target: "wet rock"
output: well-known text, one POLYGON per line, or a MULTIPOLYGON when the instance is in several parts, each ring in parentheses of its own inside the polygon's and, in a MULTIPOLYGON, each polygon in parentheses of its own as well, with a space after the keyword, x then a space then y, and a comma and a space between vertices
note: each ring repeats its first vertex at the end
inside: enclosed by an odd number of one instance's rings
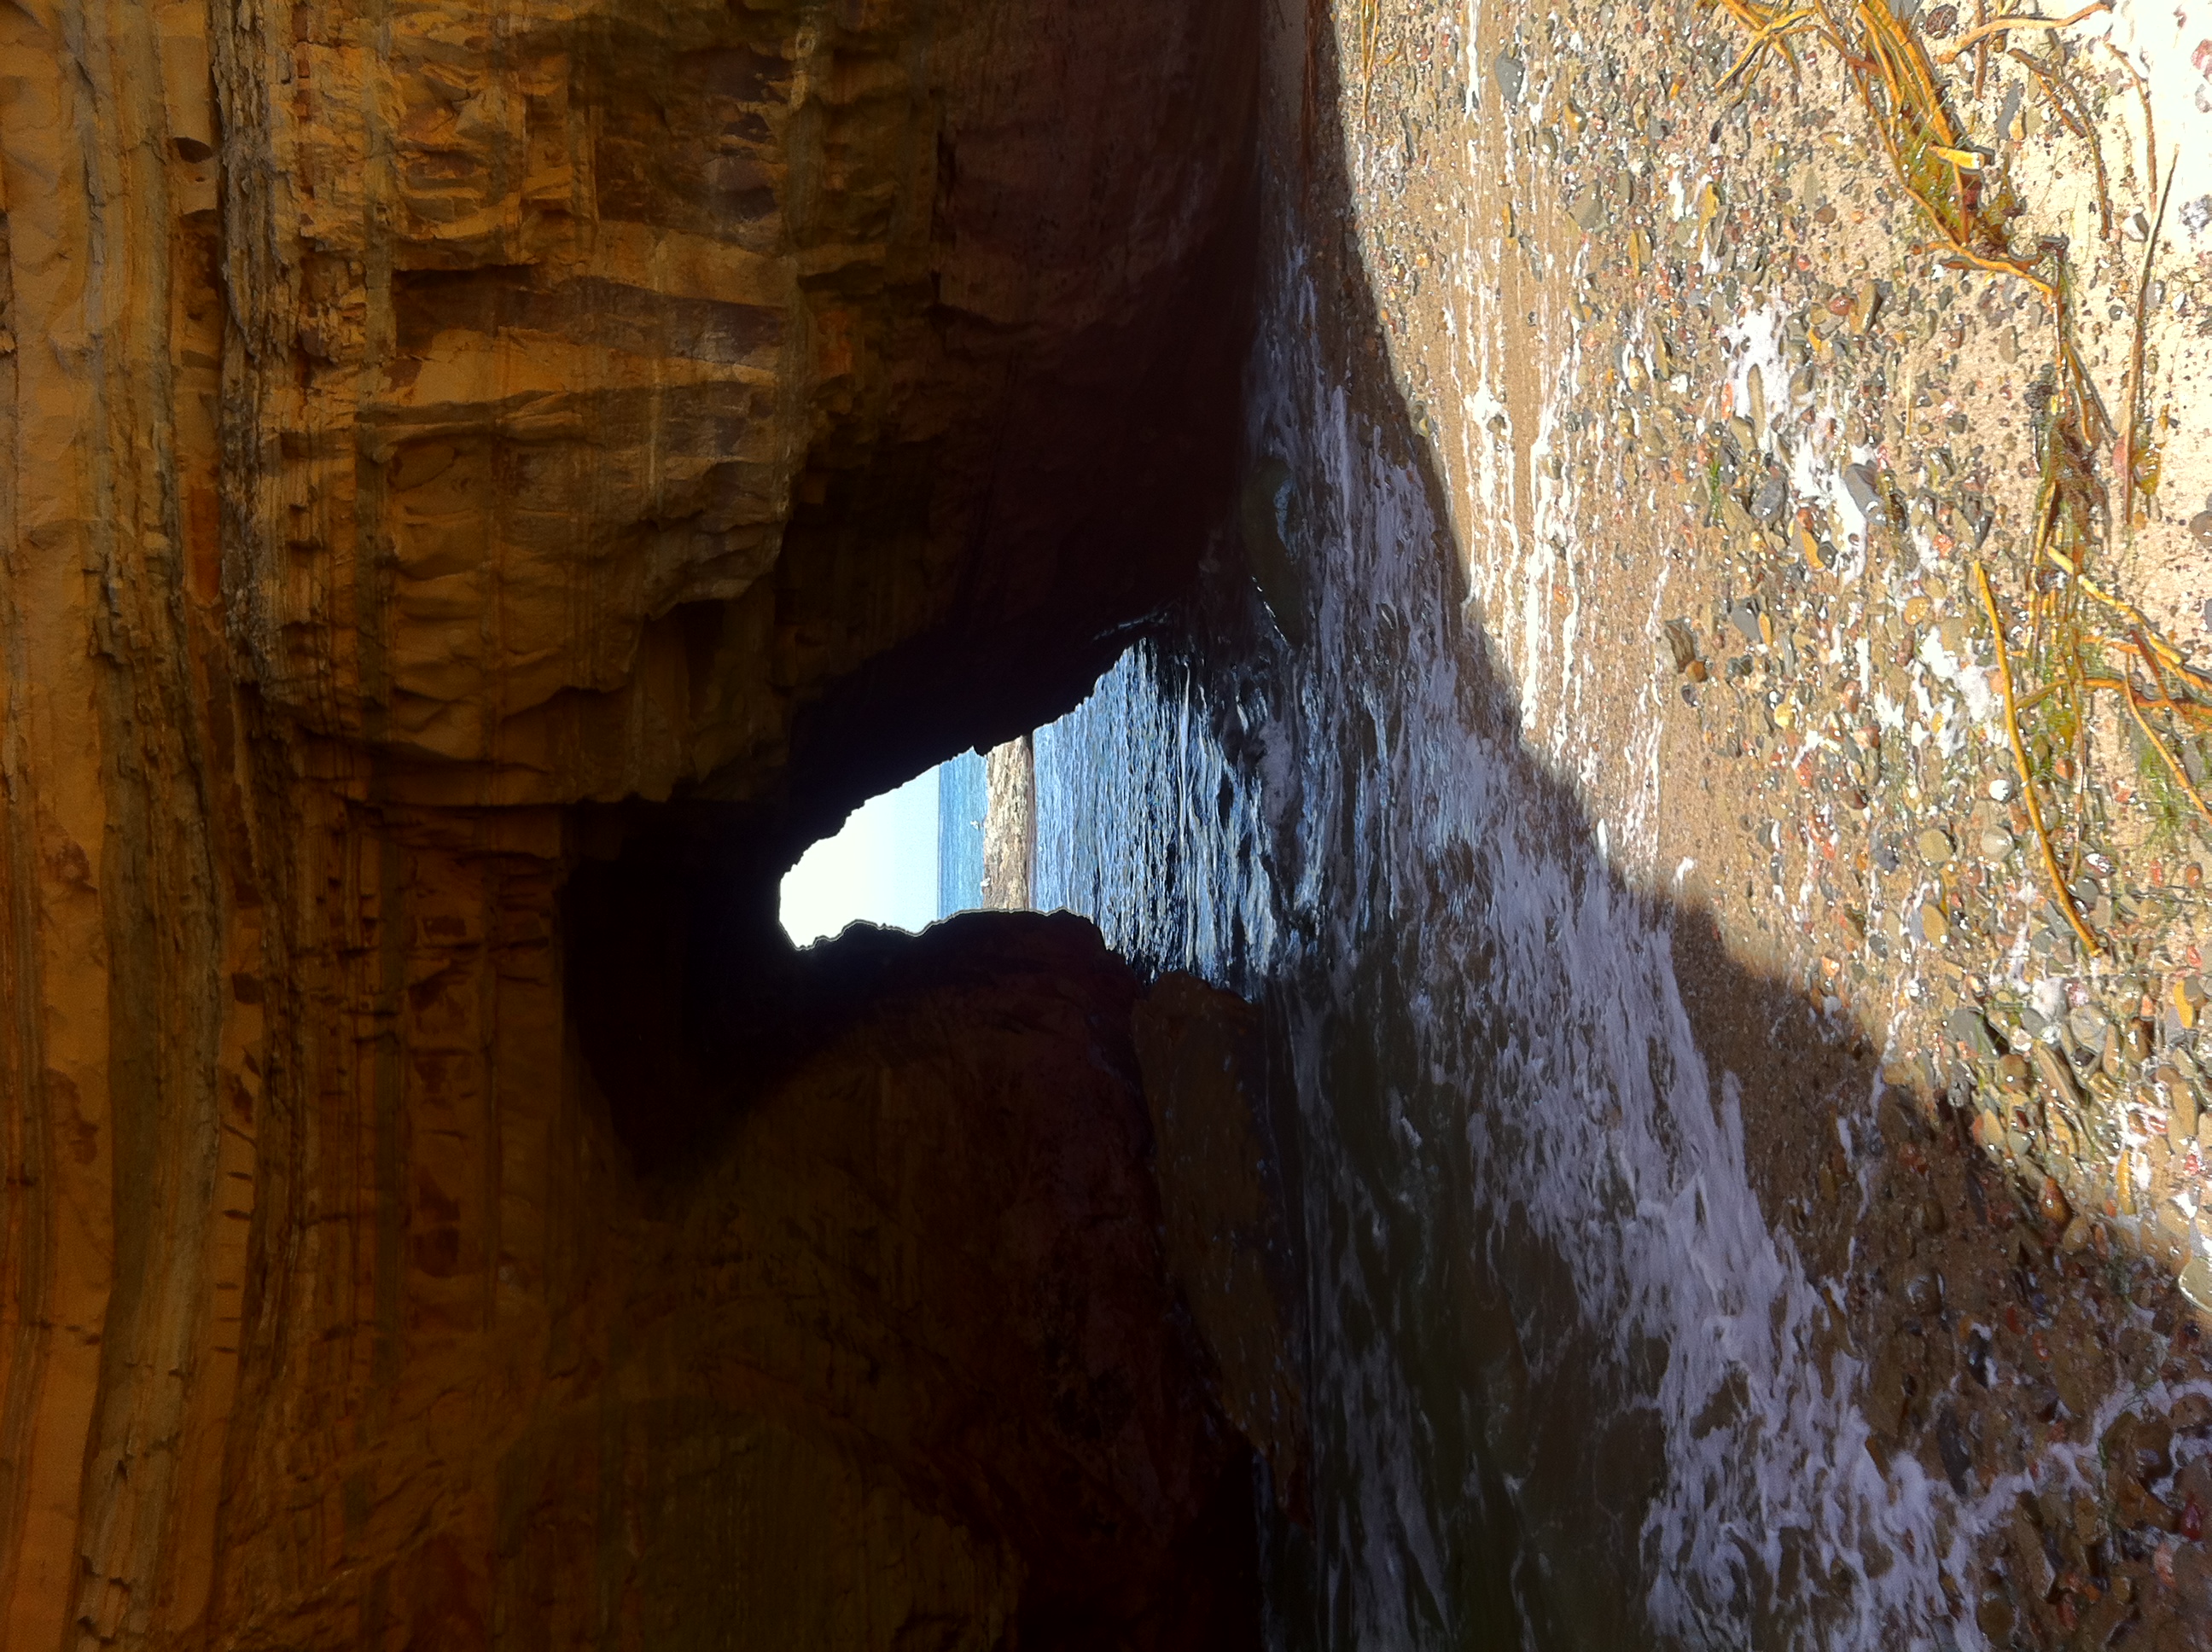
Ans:
POLYGON ((2078 1254, 2090 1244, 2093 1235, 2092 1227, 2086 1218, 2077 1215, 2068 1224, 2061 1238, 2060 1248, 2063 1253, 2069 1256, 2078 1254))
POLYGON ((2055 1226, 2061 1226, 2068 1223, 2072 1210, 2066 1195, 2055 1178, 2045 1175, 2039 1196, 2039 1208, 2045 1221, 2055 1226))
POLYGON ((1949 925, 1941 908, 1930 902, 1919 908, 1919 927, 1923 938, 1930 945, 1942 945, 1948 938, 1949 925))
POLYGON ((1916 847, 1922 862, 1931 869, 1941 867, 1949 860, 1954 852, 1954 845, 1948 835, 1940 829, 1930 828, 1921 832, 1916 840, 1916 847))
POLYGON ((2183 1145, 2195 1140, 2199 1127, 2199 1107, 2197 1096, 2193 1086, 2182 1083, 2174 1085, 2171 1093, 2168 1133, 2169 1142, 2179 1151, 2183 1145))
POLYGON ((2075 1081, 2063 1057, 2049 1044, 2039 1042, 2033 1046, 2029 1054, 2039 1080, 2056 1100, 2078 1107, 2080 1097, 2075 1081))
POLYGON ((2101 1011, 2090 1004, 2075 1007, 2067 1018, 2068 1028, 2077 1042, 2092 1048, 2101 1047, 2108 1023, 2101 1011))
POLYGON ((1974 1060, 1992 1062, 1998 1058, 1998 1048, 1987 1023, 1980 1014, 1971 1007, 1963 1005, 1952 1012, 1948 1023, 1952 1038, 1969 1049, 1974 1060))
POLYGON ((2020 1054, 2009 1053, 2000 1058, 1997 1066, 1997 1076, 2000 1087, 2009 1091, 2020 1092, 2028 1090, 2031 1072, 2027 1060, 2020 1054))
POLYGON ((2001 828, 1989 828, 1980 834, 1978 847, 1984 858, 1992 862, 2002 861, 2011 853, 2014 846, 2014 840, 2009 832, 2001 828))
POLYGON ((2191 518, 2188 525, 2200 549, 2212 550, 2212 509, 2209 509, 2191 518))
POLYGON ((1938 1452, 1946 1476, 1954 1491, 1960 1497, 1970 1496, 1973 1486, 1971 1478, 1973 1464, 1971 1449, 1954 1408, 1947 1404, 1938 1412, 1934 1431, 1938 1452))

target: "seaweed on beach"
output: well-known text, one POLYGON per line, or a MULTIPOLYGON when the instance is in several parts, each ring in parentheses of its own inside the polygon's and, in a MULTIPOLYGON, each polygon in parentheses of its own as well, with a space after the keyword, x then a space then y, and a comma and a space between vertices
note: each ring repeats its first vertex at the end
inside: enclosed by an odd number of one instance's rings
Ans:
MULTIPOLYGON (((2082 358, 2075 327, 2075 278, 2062 238, 2018 246, 2009 227, 2023 210, 1997 153, 1974 143, 1917 27, 1879 0, 1784 6, 1746 0, 1716 0, 1750 35, 1722 83, 1747 88, 1771 60, 1802 72, 1795 42, 1827 47, 1847 75, 1898 181, 1938 240, 1930 248, 1945 266, 2018 280, 2045 301, 2050 364, 2031 388, 2041 459, 2034 509, 2015 561, 2013 604, 2025 622, 2012 625, 1980 558, 1972 566, 2004 692, 2006 732, 2053 901, 2091 957, 2105 951, 2083 917, 2059 849, 2078 864, 2087 830, 2078 805, 2078 784, 2086 784, 2090 701, 2098 692, 2118 695, 2137 733, 2160 756, 2166 798, 2183 798, 2210 824, 2212 811, 2175 751, 2175 743, 2212 725, 2212 681, 2115 591, 2107 568, 2158 478, 2143 367, 2148 291, 2172 173, 2155 203, 2135 306, 2133 345, 2118 419, 2106 408, 2082 358), (2033 754, 2044 746, 2069 751, 2065 768, 2077 777, 2077 805, 2065 819, 2049 818, 2040 792, 2053 775, 2033 754), (2016 676, 2023 669, 2036 685, 2023 691, 2016 676)), ((2030 71, 2063 126, 2087 143, 2095 163, 2100 221, 2112 236, 2109 183, 2096 131, 2067 92, 2063 47, 2051 61, 2007 48, 2030 71)), ((2098 1, 2062 18, 2003 15, 1969 29, 1941 59, 1946 66, 1973 53, 1973 92, 1978 96, 1992 48, 2015 33, 2052 34, 2110 6, 2098 1)), ((2159 179, 2156 141, 2147 92, 2123 58, 2142 97, 2148 178, 2159 179)))

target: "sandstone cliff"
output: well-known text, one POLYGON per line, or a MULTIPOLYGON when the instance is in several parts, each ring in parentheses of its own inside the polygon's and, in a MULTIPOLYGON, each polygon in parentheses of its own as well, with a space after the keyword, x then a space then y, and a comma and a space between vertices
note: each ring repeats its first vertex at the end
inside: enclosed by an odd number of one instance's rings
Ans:
POLYGON ((1137 1236, 1127 1086, 1101 1099, 1103 1134, 1042 1145, 1018 1110, 1041 1056, 960 1035, 957 1001, 904 1055, 823 1051, 732 1090, 764 1013, 720 1004, 780 973, 763 920, 775 875, 860 796, 958 746, 1029 727, 1079 691, 1195 556, 1231 428, 1247 107, 1246 9, 1060 1, 300 4, 42 0, 0 13, 0 1644, 466 1646, 767 1643, 732 1625, 763 1606, 775 1579, 841 1591, 870 1570, 853 1622, 759 1618, 777 1645, 884 1642, 902 1624, 941 1623, 945 1644, 1055 1612, 1158 1639, 1159 1601, 1209 1543, 1238 1450, 1192 1383, 1137 1236), (1055 1250, 1050 1198, 1013 1207, 1002 1278, 963 1248, 1004 1242, 945 1201, 950 1188, 1041 1176, 1072 1222, 1103 1212, 1100 1249, 1055 1250), (580 1001, 573 912, 622 913, 666 998, 580 1001), (820 1487, 799 1514, 709 1494, 766 1464, 757 1484, 820 1487), (1043 1306, 1006 1348, 963 1315, 1030 1291, 1043 1306), (721 1154, 677 1196, 661 1150, 721 1154), (1125 1573, 1082 1546, 1121 1521, 1125 1573), (1102 1331, 1053 1292, 1103 1295, 1102 1331), (1082 1397, 1124 1369, 1126 1406, 1082 1397))

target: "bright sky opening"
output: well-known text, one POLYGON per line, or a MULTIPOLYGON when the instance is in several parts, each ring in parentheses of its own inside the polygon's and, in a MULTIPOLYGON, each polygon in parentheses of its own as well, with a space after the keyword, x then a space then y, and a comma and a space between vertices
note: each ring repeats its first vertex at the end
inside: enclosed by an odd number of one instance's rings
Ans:
POLYGON ((851 921, 866 921, 918 932, 937 918, 938 769, 933 768, 895 790, 869 800, 853 813, 838 833, 811 846, 785 877, 781 887, 780 920, 793 941, 801 946, 838 933, 851 921))

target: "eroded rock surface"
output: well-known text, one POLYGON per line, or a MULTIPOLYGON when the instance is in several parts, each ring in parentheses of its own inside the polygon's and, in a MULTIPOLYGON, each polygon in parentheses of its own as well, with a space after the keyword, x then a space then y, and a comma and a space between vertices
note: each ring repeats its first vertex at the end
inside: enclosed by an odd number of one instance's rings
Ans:
MULTIPOLYGON (((1070 1612, 1159 1641, 1159 1602, 1232 1459, 1154 1302, 1135 1314, 1139 1187, 1105 1168, 1142 1134, 1142 1109, 1053 1158, 1016 1129, 902 1203, 929 1137, 886 1128, 903 1056, 795 1069, 749 1092, 762 1158, 716 1159, 665 1209, 586 1053, 572 989, 575 874, 672 835, 697 895, 651 908, 688 991, 734 984, 781 865, 859 799, 960 745, 1005 738, 1064 706, 1197 556, 1232 420, 1249 84, 1244 8, 1052 3, 208 5, 69 0, 0 15, 0 1096, 8 1200, 0 1240, 0 1644, 458 1646, 623 1635, 849 1645, 941 1619, 949 1644, 1070 1612), (916 1260, 960 1175, 1065 1176, 1102 1249, 1055 1253, 1039 1204, 1000 1203, 1032 1248, 916 1260), (1121 1350, 1071 1306, 1067 1347, 978 1339, 1012 1290, 1097 1291, 1152 1339, 1121 1350), (1121 1359, 1146 1375, 1120 1412, 1037 1411, 1036 1380, 1085 1383, 1121 1359), (876 1566, 859 1619, 764 1617, 769 1578, 836 1593, 876 1566), (818 1488, 805 1510, 709 1495, 735 1482, 818 1488), (1032 1445, 1066 1496, 1006 1478, 1032 1445), (817 1181, 747 1181, 777 1153, 817 1181), (1123 1520, 1110 1564, 1075 1534, 1123 1520), (687 1591, 735 1616, 672 1619, 687 1591), (799 1115, 860 1133, 809 1139, 799 1115)), ((921 1046, 970 1050, 932 1094, 985 1109, 1029 1068, 988 1078, 951 1003, 921 1046)), ((691 1080, 631 1028, 632 1090, 691 1080)), ((685 1151, 736 1152, 711 1112, 681 1110, 685 1151)), ((698 1048, 742 1064, 728 1028, 698 1048)))

